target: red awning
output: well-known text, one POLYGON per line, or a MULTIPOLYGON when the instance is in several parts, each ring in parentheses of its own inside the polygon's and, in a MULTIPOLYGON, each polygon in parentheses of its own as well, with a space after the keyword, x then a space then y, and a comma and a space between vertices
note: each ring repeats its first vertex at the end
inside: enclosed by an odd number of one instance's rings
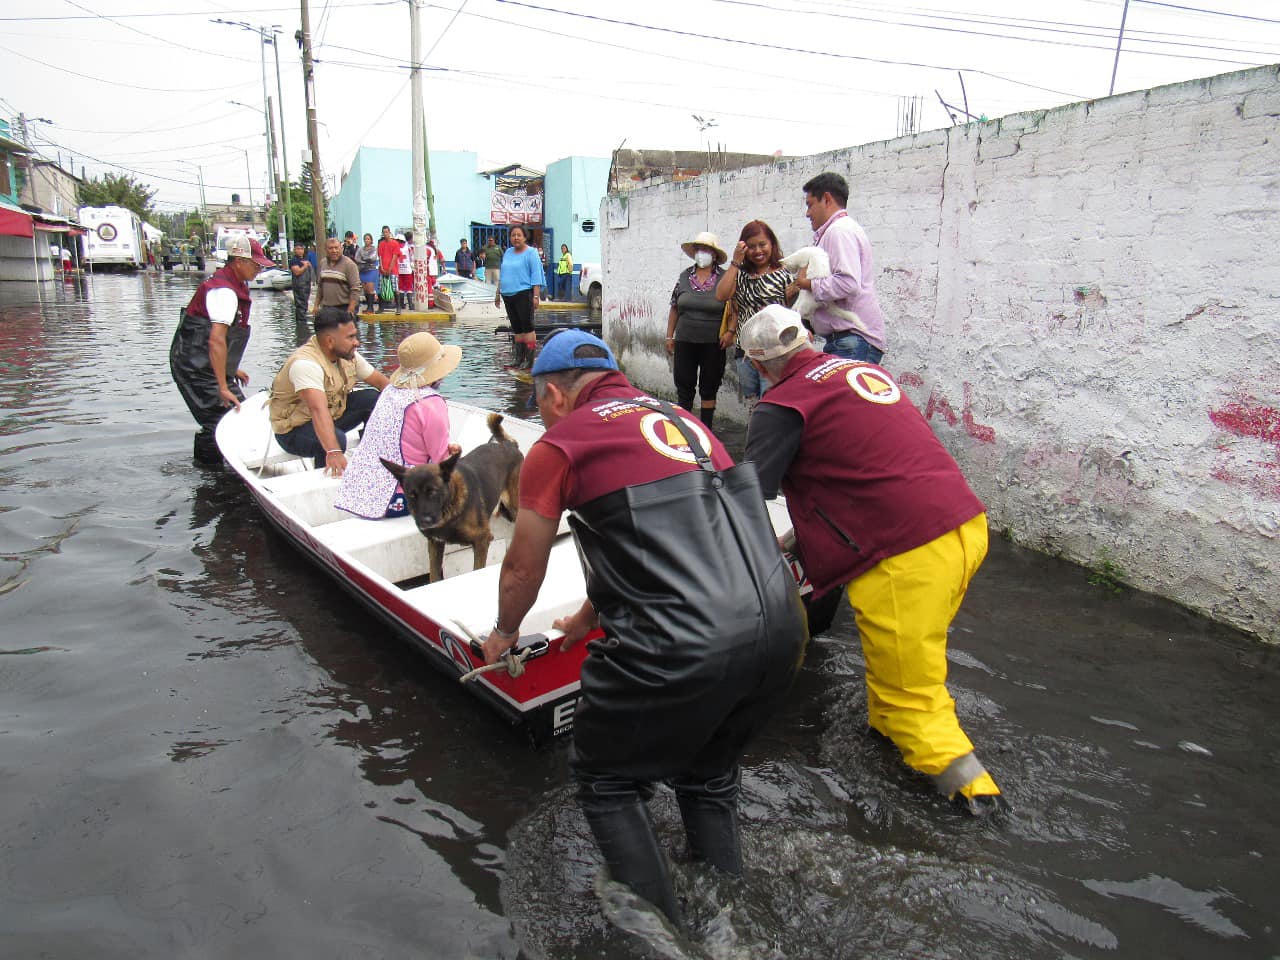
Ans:
POLYGON ((9 236, 25 237, 29 238, 34 237, 33 218, 29 213, 0 205, 0 235, 9 236))

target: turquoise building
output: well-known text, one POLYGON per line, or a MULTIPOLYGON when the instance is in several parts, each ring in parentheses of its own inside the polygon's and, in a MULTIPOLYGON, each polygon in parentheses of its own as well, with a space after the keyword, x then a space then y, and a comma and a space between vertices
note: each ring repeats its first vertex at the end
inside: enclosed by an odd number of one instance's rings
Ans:
MULTIPOLYGON (((600 262, 599 208, 606 191, 609 159, 570 156, 550 164, 540 184, 531 180, 532 192, 543 189, 543 221, 528 224, 532 242, 541 246, 547 255, 549 272, 555 268, 561 242, 568 244, 576 267, 583 262, 600 262)), ((378 236, 384 223, 397 233, 412 227, 412 159, 410 150, 360 147, 331 204, 331 218, 340 236, 348 230, 378 236)), ((477 153, 467 151, 434 151, 430 153, 431 191, 434 196, 437 242, 450 261, 462 237, 474 248, 482 247, 487 236, 495 234, 504 246, 508 226, 493 223, 491 201, 497 178, 480 171, 477 153)))

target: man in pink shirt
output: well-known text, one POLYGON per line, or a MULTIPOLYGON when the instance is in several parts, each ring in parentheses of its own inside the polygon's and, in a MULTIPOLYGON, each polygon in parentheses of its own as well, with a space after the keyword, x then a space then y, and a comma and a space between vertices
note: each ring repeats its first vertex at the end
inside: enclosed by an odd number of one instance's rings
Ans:
POLYGON ((870 242, 863 228, 846 213, 849 189, 846 180, 837 173, 825 172, 804 183, 806 214, 814 231, 814 243, 828 254, 831 271, 830 277, 810 279, 803 267, 787 291, 788 302, 792 301, 799 290, 811 290, 819 306, 811 318, 813 332, 825 340, 823 352, 849 359, 879 363, 885 350, 885 319, 876 295, 870 242))

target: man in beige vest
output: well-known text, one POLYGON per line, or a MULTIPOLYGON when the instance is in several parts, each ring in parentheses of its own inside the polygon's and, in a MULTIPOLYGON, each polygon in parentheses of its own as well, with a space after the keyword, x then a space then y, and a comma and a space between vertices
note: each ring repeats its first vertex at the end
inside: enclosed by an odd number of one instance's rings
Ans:
POLYGON ((314 457, 316 466, 321 467, 334 476, 341 476, 346 467, 347 432, 366 423, 388 378, 374 368, 357 352, 359 333, 353 316, 339 307, 321 307, 314 320, 315 335, 290 355, 272 382, 269 411, 272 429, 281 447, 289 453, 314 457), (373 386, 376 390, 353 390, 358 380, 373 386))

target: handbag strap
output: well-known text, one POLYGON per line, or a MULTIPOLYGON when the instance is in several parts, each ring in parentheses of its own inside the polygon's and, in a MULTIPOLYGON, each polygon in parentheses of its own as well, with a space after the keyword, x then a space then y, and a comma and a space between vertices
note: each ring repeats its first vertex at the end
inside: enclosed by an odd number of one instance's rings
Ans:
POLYGON ((660 413, 670 420, 684 438, 694 454, 696 462, 700 469, 714 477, 719 485, 720 475, 713 463, 709 454, 703 447, 697 435, 687 427, 677 408, 665 400, 655 399, 655 403, 649 403, 642 400, 633 401, 639 405, 660 413))

